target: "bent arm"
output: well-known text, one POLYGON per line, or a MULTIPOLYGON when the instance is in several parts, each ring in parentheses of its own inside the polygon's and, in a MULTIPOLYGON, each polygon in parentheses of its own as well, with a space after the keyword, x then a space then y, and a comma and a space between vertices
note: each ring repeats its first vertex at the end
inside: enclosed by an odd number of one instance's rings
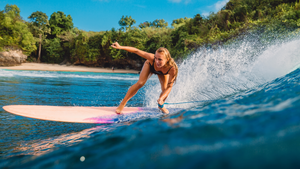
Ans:
POLYGON ((166 89, 163 91, 162 92, 159 99, 158 98, 158 103, 162 105, 163 104, 165 100, 168 96, 172 89, 174 83, 175 77, 175 71, 176 71, 174 67, 173 67, 169 73, 169 79, 166 89))
POLYGON ((148 60, 152 61, 154 58, 154 54, 143 51, 138 49, 134 47, 126 46, 122 46, 117 43, 119 42, 116 42, 114 43, 110 46, 116 49, 121 49, 129 52, 134 53, 148 60))
POLYGON ((162 104, 160 102, 161 106, 164 102, 164 101, 168 96, 172 89, 172 86, 170 85, 168 85, 166 89, 163 91, 162 92, 160 96, 159 100, 163 101, 162 104))

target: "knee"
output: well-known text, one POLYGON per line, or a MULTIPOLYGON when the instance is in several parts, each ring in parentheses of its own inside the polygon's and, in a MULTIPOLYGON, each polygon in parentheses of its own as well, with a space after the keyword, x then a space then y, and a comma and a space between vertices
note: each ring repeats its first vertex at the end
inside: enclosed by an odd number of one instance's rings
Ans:
POLYGON ((161 87, 162 93, 167 89, 165 87, 161 87))

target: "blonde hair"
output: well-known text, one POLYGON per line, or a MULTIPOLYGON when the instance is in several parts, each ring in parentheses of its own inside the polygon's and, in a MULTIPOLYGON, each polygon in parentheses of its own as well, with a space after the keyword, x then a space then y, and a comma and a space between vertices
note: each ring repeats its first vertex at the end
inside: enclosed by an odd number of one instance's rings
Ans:
POLYGON ((161 47, 157 49, 156 52, 160 53, 164 53, 165 56, 167 60, 168 60, 166 64, 167 66, 171 66, 175 67, 176 72, 175 73, 175 77, 174 82, 176 81, 178 73, 178 67, 174 60, 171 56, 169 51, 167 51, 169 50, 163 47, 161 47))

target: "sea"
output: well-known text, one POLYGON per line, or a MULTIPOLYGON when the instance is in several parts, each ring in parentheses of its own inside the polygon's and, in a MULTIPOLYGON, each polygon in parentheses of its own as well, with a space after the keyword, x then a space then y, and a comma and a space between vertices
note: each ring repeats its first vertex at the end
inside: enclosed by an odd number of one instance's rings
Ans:
MULTIPOLYGON (((118 106, 130 86, 137 82, 139 75, 135 74, 72 72, 28 71, 0 69, 0 168, 60 169, 69 168, 177 168, 222 168, 246 169, 261 168, 300 168, 300 38, 296 36, 283 39, 277 38, 266 40, 256 35, 248 35, 227 45, 212 47, 203 47, 192 53, 185 59, 178 62, 179 69, 178 78, 167 100, 166 108, 182 108, 167 115, 157 112, 151 114, 135 116, 110 124, 96 124, 70 123, 40 120, 15 115, 4 111, 2 107, 6 105, 44 105, 67 106, 118 106)), ((155 108, 161 90, 158 78, 154 74, 128 103, 127 107, 144 107, 155 108)))

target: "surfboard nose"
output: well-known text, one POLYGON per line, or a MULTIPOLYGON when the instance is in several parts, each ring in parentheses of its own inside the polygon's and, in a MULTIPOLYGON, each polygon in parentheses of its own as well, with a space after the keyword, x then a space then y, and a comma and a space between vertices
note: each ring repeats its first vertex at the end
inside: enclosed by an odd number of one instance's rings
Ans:
POLYGON ((13 105, 7 105, 2 107, 5 111, 9 112, 9 111, 12 106, 13 105))

